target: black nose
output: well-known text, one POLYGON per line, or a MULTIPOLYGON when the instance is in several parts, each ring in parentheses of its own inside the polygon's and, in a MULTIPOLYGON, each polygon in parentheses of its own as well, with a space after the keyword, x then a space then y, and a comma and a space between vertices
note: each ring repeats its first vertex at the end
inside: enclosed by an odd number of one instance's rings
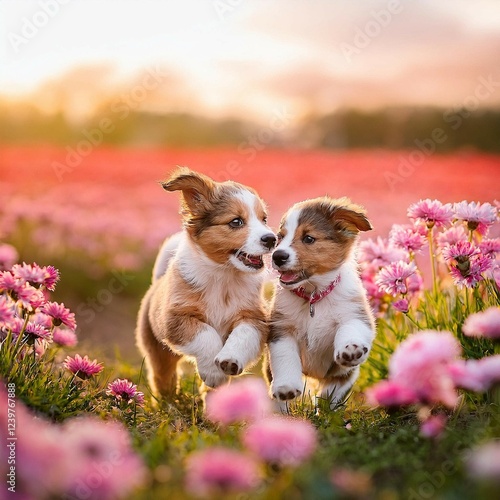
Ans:
POLYGON ((273 262, 278 266, 281 266, 285 264, 288 260, 290 256, 286 251, 282 250, 277 250, 273 253, 272 258, 273 262))
POLYGON ((261 237, 261 240, 264 246, 270 250, 275 247, 276 241, 276 237, 273 233, 268 233, 261 237))

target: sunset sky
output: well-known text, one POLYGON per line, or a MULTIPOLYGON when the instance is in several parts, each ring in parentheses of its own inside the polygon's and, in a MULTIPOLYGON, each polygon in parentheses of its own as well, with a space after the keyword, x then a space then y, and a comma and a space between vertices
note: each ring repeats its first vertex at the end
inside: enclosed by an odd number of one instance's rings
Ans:
POLYGON ((366 109, 405 104, 455 107, 467 101, 485 81, 491 83, 481 92, 480 105, 500 106, 500 2, 496 0, 393 0, 389 1, 307 0, 177 0, 173 1, 115 0, 48 0, 26 1, 0 0, 0 99, 20 99, 29 95, 45 110, 57 105, 65 107, 78 118, 91 110, 100 100, 117 92, 126 92, 142 81, 143 75, 155 71, 161 83, 140 105, 145 108, 194 112, 214 116, 234 115, 265 121, 282 109, 296 119, 308 114, 333 111, 341 107, 357 107, 366 109), (58 11, 47 16, 41 6, 45 4, 58 11))

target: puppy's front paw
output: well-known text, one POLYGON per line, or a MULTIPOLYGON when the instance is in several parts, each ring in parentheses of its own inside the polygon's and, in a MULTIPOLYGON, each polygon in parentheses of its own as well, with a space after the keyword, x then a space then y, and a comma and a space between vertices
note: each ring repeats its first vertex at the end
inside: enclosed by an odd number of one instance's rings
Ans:
POLYGON ((348 367, 356 366, 361 364, 367 359, 369 351, 369 346, 361 343, 357 344, 353 343, 354 344, 348 344, 339 349, 335 353, 335 360, 337 364, 348 367))
POLYGON ((281 384, 277 385, 271 384, 271 392, 274 398, 280 401, 285 401, 293 399, 301 395, 302 391, 302 385, 286 384, 281 384))
POLYGON ((217 357, 216 356, 215 361, 216 365, 227 375, 232 376, 240 375, 243 370, 243 366, 238 360, 233 358, 225 359, 217 357))
POLYGON ((215 388, 226 383, 228 379, 226 375, 224 374, 214 365, 213 369, 207 370, 200 370, 199 368, 199 373, 200 377, 205 384, 207 386, 211 388, 215 388))

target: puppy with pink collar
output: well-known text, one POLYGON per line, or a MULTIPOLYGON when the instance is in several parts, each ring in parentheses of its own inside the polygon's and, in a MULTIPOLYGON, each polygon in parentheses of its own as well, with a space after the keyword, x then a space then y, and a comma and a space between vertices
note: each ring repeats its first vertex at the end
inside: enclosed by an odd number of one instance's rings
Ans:
POLYGON ((272 305, 268 349, 272 396, 279 401, 291 400, 300 395, 304 389, 303 375, 319 381, 319 396, 329 400, 331 409, 343 401, 359 375, 359 367, 368 357, 375 334, 375 321, 358 273, 355 251, 359 233, 373 229, 364 209, 346 198, 336 199, 323 197, 297 203, 289 209, 282 219, 278 234, 278 245, 272 255, 273 267, 280 273, 279 286, 272 305))

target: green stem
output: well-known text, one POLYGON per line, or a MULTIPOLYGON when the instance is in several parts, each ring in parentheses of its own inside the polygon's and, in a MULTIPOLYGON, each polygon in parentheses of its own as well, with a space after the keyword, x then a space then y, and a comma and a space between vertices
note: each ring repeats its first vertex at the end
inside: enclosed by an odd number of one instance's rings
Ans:
POLYGON ((434 246, 433 237, 433 228, 429 228, 428 234, 429 250, 431 267, 433 284, 433 292, 436 297, 437 297, 438 292, 437 283, 437 278, 435 264, 434 246))

